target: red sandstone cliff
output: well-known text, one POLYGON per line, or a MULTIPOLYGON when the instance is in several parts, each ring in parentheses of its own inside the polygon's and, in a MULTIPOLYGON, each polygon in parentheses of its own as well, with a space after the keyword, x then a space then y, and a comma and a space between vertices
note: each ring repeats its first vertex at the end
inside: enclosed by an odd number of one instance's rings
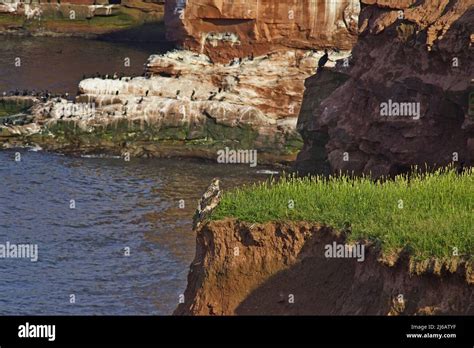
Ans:
POLYGON ((360 8, 358 0, 287 0, 283 1, 267 0, 247 0, 243 2, 219 0, 166 0, 165 18, 168 39, 176 42, 185 48, 199 51, 208 55, 215 61, 223 61, 238 57, 244 57, 250 54, 259 55, 278 47, 307 49, 312 48, 335 47, 342 49, 350 49, 355 41, 357 32, 357 18, 360 8))
POLYGON ((474 74, 473 52, 474 0, 436 0, 419 2, 410 0, 361 0, 364 5, 359 19, 360 35, 348 68, 341 66, 335 77, 333 71, 328 70, 307 80, 306 91, 298 126, 305 140, 305 146, 299 157, 298 166, 301 171, 318 171, 325 158, 333 171, 345 170, 383 175, 403 172, 413 165, 444 165, 453 161, 474 163, 474 119, 469 114, 469 101, 472 90, 471 80, 474 74), (413 103, 420 108, 419 119, 415 116, 384 116, 382 109, 389 103, 413 103), (328 81, 332 81, 333 85, 328 87, 328 81))
POLYGON ((450 264, 424 263, 418 264, 406 256, 390 260, 381 258, 377 248, 366 244, 365 261, 359 262, 352 258, 325 258, 325 245, 335 242, 345 243, 345 235, 326 227, 308 223, 282 223, 251 224, 228 219, 208 223, 197 231, 196 254, 188 276, 188 285, 184 295, 184 301, 175 311, 176 315, 388 315, 474 314, 472 299, 474 295, 472 264, 462 263, 454 258, 450 264))

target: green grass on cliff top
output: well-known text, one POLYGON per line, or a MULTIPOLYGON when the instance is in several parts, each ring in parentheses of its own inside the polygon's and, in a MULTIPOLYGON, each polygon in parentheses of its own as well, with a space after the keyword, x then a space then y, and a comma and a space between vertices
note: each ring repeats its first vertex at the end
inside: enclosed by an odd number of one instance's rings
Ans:
POLYGON ((380 243, 384 252, 397 251, 406 247, 416 259, 437 258, 450 258, 456 247, 460 256, 472 259, 474 248, 474 169, 472 168, 459 175, 452 169, 443 169, 429 174, 413 174, 408 180, 406 176, 398 176, 393 180, 375 182, 367 178, 351 178, 344 176, 326 178, 319 176, 302 178, 288 177, 275 181, 253 185, 225 193, 220 204, 211 217, 212 220, 233 217, 244 221, 261 223, 272 221, 305 221, 321 223, 335 228, 342 229, 350 224, 352 232, 349 239, 354 240, 368 239, 380 243), (294 207, 290 208, 293 200, 294 207))

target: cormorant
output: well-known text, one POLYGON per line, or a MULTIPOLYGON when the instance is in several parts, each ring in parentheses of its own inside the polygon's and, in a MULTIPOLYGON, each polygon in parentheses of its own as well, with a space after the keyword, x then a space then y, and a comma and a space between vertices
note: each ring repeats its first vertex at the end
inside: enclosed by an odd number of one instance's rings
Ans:
POLYGON ((190 100, 191 99, 193 101, 194 101, 194 97, 196 92, 197 91, 193 90, 191 96, 190 100))
POLYGON ((145 94, 145 96, 148 96, 149 92, 149 90, 147 90, 145 94))
POLYGON ((457 167, 456 170, 456 171, 458 175, 462 175, 465 169, 465 164, 462 160, 457 167))
POLYGON ((325 54, 319 59, 318 66, 318 70, 322 69, 326 64, 328 62, 329 58, 328 50, 326 48, 325 50, 325 54))

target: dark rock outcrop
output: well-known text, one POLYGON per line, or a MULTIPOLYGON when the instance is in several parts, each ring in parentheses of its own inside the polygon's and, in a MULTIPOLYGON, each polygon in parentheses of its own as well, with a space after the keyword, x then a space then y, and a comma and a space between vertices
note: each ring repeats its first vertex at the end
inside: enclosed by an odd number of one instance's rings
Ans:
POLYGON ((363 0, 364 5, 360 18, 360 35, 351 59, 338 65, 337 73, 347 74, 349 78, 326 98, 326 93, 329 75, 336 73, 329 71, 307 80, 307 88, 299 122, 299 128, 305 141, 304 150, 299 154, 298 167, 301 171, 320 172, 321 163, 327 160, 332 171, 353 171, 357 173, 371 173, 375 176, 396 174, 407 170, 414 165, 436 167, 452 162, 472 164, 474 160, 474 118, 469 113, 470 95, 474 89, 471 80, 474 72, 473 53, 474 11, 472 1, 442 0, 420 2, 363 0), (401 115, 396 116, 396 107, 400 107, 401 115), (321 160, 321 154, 323 147, 326 155, 321 160), (313 102, 312 108, 303 106, 313 102))

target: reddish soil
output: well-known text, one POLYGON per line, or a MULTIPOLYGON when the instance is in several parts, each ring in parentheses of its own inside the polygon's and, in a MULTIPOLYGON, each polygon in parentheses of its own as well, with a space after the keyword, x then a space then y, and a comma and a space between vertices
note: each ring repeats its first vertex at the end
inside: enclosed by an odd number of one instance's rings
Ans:
POLYGON ((427 268, 422 272, 410 262, 408 254, 392 259, 392 266, 382 262, 378 248, 367 244, 364 262, 347 258, 329 259, 324 256, 324 245, 345 242, 344 234, 323 226, 306 223, 282 223, 250 224, 228 219, 207 223, 197 233, 196 255, 190 269, 184 303, 179 305, 175 312, 176 315, 436 315, 474 315, 474 279, 471 265, 459 261, 456 269, 444 267, 434 272, 427 268), (419 274, 410 273, 409 269, 417 269, 419 274))

